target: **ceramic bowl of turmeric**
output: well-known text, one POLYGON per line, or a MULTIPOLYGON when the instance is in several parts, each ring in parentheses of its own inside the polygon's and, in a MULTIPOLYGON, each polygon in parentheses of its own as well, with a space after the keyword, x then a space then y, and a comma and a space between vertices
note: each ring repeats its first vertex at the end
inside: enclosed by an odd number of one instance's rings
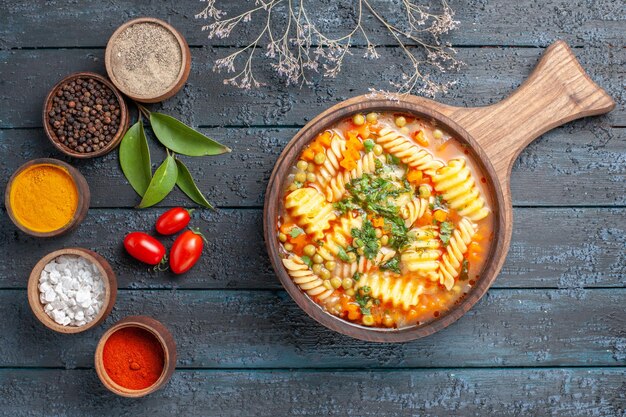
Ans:
POLYGON ((32 236, 39 237, 52 237, 60 235, 74 228, 82 222, 88 210, 90 202, 90 191, 86 180, 78 170, 66 163, 59 160, 48 158, 42 158, 29 161, 17 169, 8 182, 5 194, 5 207, 10 218, 19 229, 32 236))
POLYGON ((136 398, 142 397, 156 391, 164 386, 174 373, 176 362, 176 346, 173 336, 163 324, 155 319, 145 316, 129 316, 116 323, 103 334, 97 346, 94 357, 95 370, 99 378, 105 387, 112 392, 123 397, 136 398))

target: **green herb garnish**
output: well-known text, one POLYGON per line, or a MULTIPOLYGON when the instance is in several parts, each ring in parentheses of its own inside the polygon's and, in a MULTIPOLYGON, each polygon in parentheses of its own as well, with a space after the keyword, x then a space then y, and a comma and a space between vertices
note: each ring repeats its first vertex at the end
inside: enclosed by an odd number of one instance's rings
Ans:
POLYGON ((439 236, 444 246, 447 246, 451 237, 452 233, 454 229, 454 224, 450 222, 442 222, 440 225, 439 236))
POLYGON ((400 268, 400 257, 396 256, 394 257, 388 261, 380 265, 381 270, 382 269, 389 270, 397 273, 401 273, 400 268))
POLYGON ((403 249, 411 243, 415 238, 414 234, 408 233, 408 228, 406 227, 403 219, 397 216, 387 217, 387 221, 385 224, 386 230, 390 233, 390 237, 389 244, 392 248, 399 251, 403 249))
POLYGON ((295 226, 289 231, 289 235, 293 238, 295 238, 304 233, 304 230, 297 226, 295 226))
POLYGON ((371 152, 373 149, 375 145, 375 143, 372 139, 368 139, 363 142, 364 147, 366 152, 371 152))
POLYGON ((370 308, 366 307, 370 300, 373 298, 367 294, 372 290, 369 286, 364 286, 359 289, 355 295, 355 300, 359 306, 362 314, 366 315, 371 313, 370 308))
POLYGON ((337 255, 341 260, 345 262, 349 262, 350 259, 346 252, 343 248, 339 246, 337 255))
POLYGON ((349 199, 344 199, 333 204, 334 208, 344 214, 352 210, 358 209, 361 207, 354 203, 349 199))
POLYGON ((360 279, 362 274, 357 271, 358 272, 355 272, 352 278, 355 282, 358 282, 360 279))
POLYGON ((443 199, 443 196, 439 195, 438 195, 434 198, 434 202, 430 204, 430 209, 434 211, 439 209, 444 210, 448 210, 447 205, 443 199))
POLYGON ((391 154, 387 154, 386 157, 386 162, 389 164, 395 165, 399 165, 401 164, 401 160, 397 157, 391 154))
POLYGON ((376 235, 376 231, 372 224, 369 220, 365 220, 363 224, 361 229, 354 228, 351 230, 351 234, 354 240, 359 240, 363 245, 363 252, 364 256, 368 259, 374 259, 377 254, 380 247, 380 243, 376 235))
POLYGON ((310 257, 306 256, 302 256, 301 259, 308 267, 312 267, 313 265, 313 263, 310 257))

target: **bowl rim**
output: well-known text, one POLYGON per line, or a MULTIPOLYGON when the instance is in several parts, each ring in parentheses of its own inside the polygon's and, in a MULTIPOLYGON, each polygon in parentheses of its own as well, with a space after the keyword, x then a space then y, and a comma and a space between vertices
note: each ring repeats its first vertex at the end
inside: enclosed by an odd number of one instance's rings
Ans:
POLYGON ((178 30, 168 23, 160 19, 151 17, 138 17, 124 23, 115 30, 108 40, 105 51, 105 67, 108 75, 112 82, 123 94, 136 101, 146 103, 154 103, 162 101, 175 95, 183 87, 187 80, 191 69, 191 52, 187 43, 184 37, 178 30), (179 45, 181 52, 181 67, 176 79, 169 88, 158 95, 154 96, 148 95, 138 95, 127 91, 117 79, 114 72, 112 62, 112 47, 118 36, 129 27, 139 23, 152 23, 161 26, 174 35, 179 45))
POLYGON ((58 236, 67 232, 78 226, 84 219, 89 208, 90 202, 90 190, 87 182, 83 175, 76 168, 65 162, 54 158, 37 158, 28 161, 19 166, 10 177, 5 190, 5 207, 9 217, 16 227, 25 233, 32 236, 45 238, 58 236), (77 206, 70 222, 58 229, 47 232, 40 232, 32 230, 20 223, 14 214, 10 199, 11 190, 15 179, 19 174, 36 165, 52 165, 60 168, 67 172, 71 177, 77 190, 78 196, 77 206))
POLYGON ((99 379, 106 388, 117 395, 130 398, 137 398, 145 396, 161 388, 168 382, 172 375, 175 367, 176 357, 176 348, 174 340, 170 332, 162 323, 155 319, 147 316, 128 316, 111 326, 101 337, 96 347, 94 354, 94 366, 99 379), (103 355, 104 347, 110 336, 119 330, 128 327, 136 327, 147 331, 153 335, 160 343, 164 356, 163 368, 160 377, 151 385, 143 389, 137 390, 126 388, 116 383, 108 374, 104 366, 103 359, 103 355), (169 342, 173 343, 171 346, 169 342))
POLYGON ((84 71, 80 71, 71 74, 63 78, 55 84, 49 92, 45 99, 42 114, 42 121, 46 135, 55 147, 63 153, 72 157, 80 159, 87 159, 102 156, 109 153, 118 146, 127 130, 129 125, 130 117, 127 104, 119 90, 104 76, 94 72, 84 71), (97 151, 86 153, 81 153, 71 149, 60 142, 52 128, 48 122, 48 113, 51 108, 53 99, 58 89, 67 82, 77 78, 93 78, 102 83, 112 90, 120 107, 120 122, 119 127, 115 135, 107 145, 97 151))
POLYGON ((70 247, 56 250, 47 254, 38 261, 32 269, 28 280, 27 289, 28 301, 31 309, 36 318, 46 327, 59 333, 70 334, 80 333, 88 330, 100 324, 110 313, 115 302, 117 293, 117 280, 115 274, 107 260, 95 252, 88 249, 77 247, 70 247), (86 259, 95 265, 100 273, 104 282, 105 290, 105 301, 97 316, 90 322, 82 326, 64 326, 57 323, 46 313, 40 299, 39 282, 41 271, 49 262, 62 255, 74 255, 82 257, 86 259))
POLYGON ((424 337, 441 330, 455 322, 474 306, 486 292, 497 277, 499 259, 506 255, 505 248, 498 243, 503 241, 506 232, 505 221, 505 212, 507 205, 495 168, 478 142, 462 127, 455 121, 424 103, 406 100, 401 97, 393 99, 359 96, 339 103, 318 115, 303 127, 289 142, 279 157, 273 170, 266 191, 263 217, 265 242, 272 266, 283 286, 298 305, 312 318, 329 329, 357 339, 374 342, 404 342, 424 337), (328 313, 295 285, 282 264, 276 236, 277 216, 280 201, 281 187, 289 170, 294 164, 302 149, 320 132, 355 113, 364 113, 369 111, 406 113, 412 114, 440 125, 453 135, 455 139, 468 144, 474 160, 485 174, 493 205, 494 227, 492 244, 488 255, 475 286, 461 299, 440 316, 423 324, 396 329, 368 327, 346 321, 328 313))

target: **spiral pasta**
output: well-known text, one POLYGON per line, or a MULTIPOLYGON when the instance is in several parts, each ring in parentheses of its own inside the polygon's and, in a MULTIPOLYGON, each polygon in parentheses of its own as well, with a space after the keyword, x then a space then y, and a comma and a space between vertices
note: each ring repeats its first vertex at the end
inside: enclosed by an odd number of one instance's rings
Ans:
POLYGON ((408 138, 390 128, 386 127, 380 130, 380 135, 376 140, 386 151, 400 159, 404 163, 411 167, 424 171, 428 175, 432 176, 436 170, 444 165, 441 161, 434 159, 431 153, 420 147, 408 138))
POLYGON ((293 255, 292 257, 282 260, 284 266, 294 282, 300 289, 307 293, 310 297, 314 297, 321 301, 329 297, 333 293, 333 289, 327 289, 323 284, 323 280, 311 271, 307 265, 302 260, 299 256, 293 255))
POLYGON ((434 187, 436 191, 443 193, 443 199, 448 202, 449 207, 457 211, 459 215, 467 217, 473 221, 477 221, 486 217, 490 213, 489 209, 485 207, 485 202, 475 182, 470 170, 467 166, 464 158, 457 158, 449 161, 447 165, 437 170, 433 177, 434 187))
POLYGON ((401 260, 403 264, 408 271, 417 273, 420 276, 434 280, 439 278, 438 272, 439 264, 438 260, 442 253, 441 248, 441 243, 438 238, 439 234, 436 226, 425 226, 425 227, 413 229, 416 237, 414 242, 401 255, 401 260))
POLYGON ((358 288, 369 287, 370 289, 368 293, 370 296, 378 298, 383 302, 389 302, 395 307, 401 307, 407 310, 412 306, 418 305, 419 301, 419 296, 424 292, 424 286, 416 280, 409 277, 405 277, 387 272, 379 272, 363 275, 359 280, 357 284, 358 288))
POLYGON ((343 157, 342 154, 346 148, 346 141, 338 132, 333 131, 333 135, 329 147, 325 150, 326 158, 323 164, 319 168, 317 177, 317 181, 322 189, 333 178, 335 177, 341 168, 339 164, 343 157))
POLYGON ((449 290, 453 287, 455 278, 459 275, 462 266, 463 258, 468 249, 468 246, 476 232, 476 225, 467 218, 463 218, 459 223, 453 232, 439 265, 439 273, 440 283, 444 285, 449 290))
POLYGON ((365 154, 362 158, 357 161, 357 166, 350 171, 345 171, 341 172, 336 176, 330 180, 324 191, 328 202, 333 202, 340 200, 345 192, 346 186, 351 180, 362 177, 365 174, 374 172, 376 168, 376 156, 371 152, 365 154))
POLYGON ((429 200, 424 198, 420 198, 414 197, 406 204, 400 208, 400 213, 401 217, 405 220, 405 226, 409 228, 420 218, 424 215, 429 205, 429 200))
POLYGON ((318 253, 326 260, 333 260, 335 256, 337 256, 341 248, 345 249, 351 242, 351 230, 354 228, 360 228, 362 224, 362 218, 359 216, 355 218, 349 217, 341 217, 339 222, 331 231, 326 233, 322 244, 318 249, 318 253))
POLYGON ((314 188, 310 187, 305 187, 294 190, 285 197, 285 207, 296 220, 300 226, 315 239, 320 239, 324 237, 324 231, 330 228, 329 222, 335 220, 336 216, 333 210, 333 206, 327 202, 321 193, 314 188))
POLYGON ((338 262, 333 272, 335 276, 342 278, 353 277, 356 272, 358 272, 362 274, 370 271, 375 267, 385 263, 396 255, 396 251, 385 247, 382 247, 379 251, 376 257, 372 260, 370 260, 363 256, 360 257, 358 261, 352 263, 338 262))

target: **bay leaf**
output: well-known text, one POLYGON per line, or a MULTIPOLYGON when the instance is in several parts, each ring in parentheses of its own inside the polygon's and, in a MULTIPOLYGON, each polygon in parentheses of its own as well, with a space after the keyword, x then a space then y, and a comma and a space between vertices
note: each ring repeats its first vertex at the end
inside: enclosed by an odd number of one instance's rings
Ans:
POLYGON ((190 156, 216 155, 226 153, 231 151, 229 148, 209 138, 171 116, 155 112, 150 112, 150 124, 158 140, 166 147, 179 154, 190 156))
POLYGON ((150 183, 152 176, 150 153, 146 137, 143 126, 143 122, 140 120, 130 127, 122 139, 119 150, 119 156, 121 168, 126 178, 132 187, 139 195, 143 197, 150 183))
POLYGON ((175 186, 178 174, 178 169, 174 156, 168 155, 161 165, 157 169, 140 203, 136 208, 144 208, 152 206, 163 200, 171 191, 175 186))
POLYGON ((176 158, 176 162, 178 169, 178 175, 176 183, 179 188, 192 200, 199 205, 207 208, 214 209, 213 207, 207 200, 197 186, 185 164, 180 160, 176 158))

